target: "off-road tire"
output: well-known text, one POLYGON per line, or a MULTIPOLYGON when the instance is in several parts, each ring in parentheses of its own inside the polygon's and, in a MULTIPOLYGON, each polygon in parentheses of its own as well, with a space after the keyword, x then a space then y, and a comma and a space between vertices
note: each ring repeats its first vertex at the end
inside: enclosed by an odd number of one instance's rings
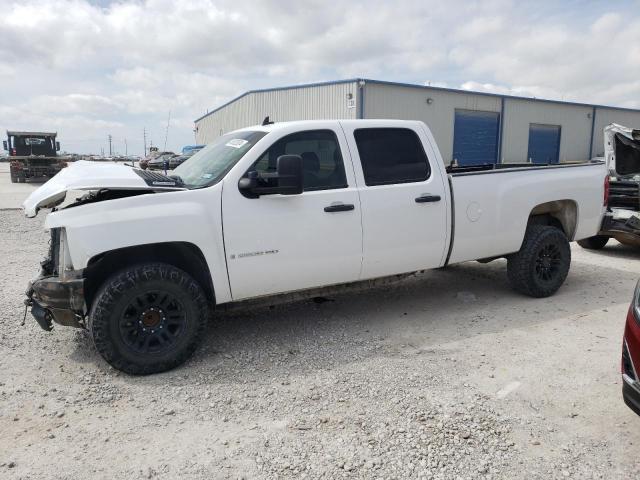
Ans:
MULTIPOLYGON (((132 266, 118 272, 105 281, 95 297, 87 325, 97 350, 107 362, 115 368, 132 375, 145 375, 169 370, 183 363, 193 354, 204 334, 209 316, 208 302, 200 285, 188 274, 182 270, 170 265, 161 263, 148 263, 132 266), (138 297, 149 295, 151 299, 156 292, 165 293, 176 299, 184 315, 183 328, 180 334, 172 340, 175 344, 157 352, 141 352, 127 342, 131 335, 123 334, 121 329, 136 329, 138 325, 131 326, 130 318, 138 319, 137 314, 132 317, 127 316, 138 297)), ((169 333, 169 325, 164 332, 169 333)), ((156 303, 161 304, 160 299, 156 303)))
POLYGON ((576 242, 583 248, 593 250, 598 250, 602 249, 606 245, 610 238, 610 237, 603 235, 597 235, 592 237, 586 238, 576 242))
POLYGON ((513 288, 520 293, 537 298, 547 297, 555 293, 566 279, 571 264, 571 252, 569 243, 564 233, 556 227, 543 225, 530 225, 527 229, 520 251, 507 257, 508 262, 507 267, 508 278, 513 288), (552 264, 549 268, 545 267, 546 263, 552 264))

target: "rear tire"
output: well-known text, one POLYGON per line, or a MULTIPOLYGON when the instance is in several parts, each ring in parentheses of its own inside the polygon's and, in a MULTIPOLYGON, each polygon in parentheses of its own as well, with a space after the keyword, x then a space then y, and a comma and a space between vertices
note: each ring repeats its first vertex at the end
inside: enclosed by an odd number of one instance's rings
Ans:
POLYGON ((571 257, 570 245, 564 233, 556 227, 543 225, 530 225, 527 229, 523 243, 520 251, 508 256, 507 272, 510 283, 515 290, 526 295, 539 298, 547 297, 555 293, 565 281, 570 267, 571 257))
POLYGON ((599 250, 603 248, 608 242, 610 237, 603 235, 598 235, 577 241, 578 244, 583 248, 593 250, 599 250))
POLYGON ((189 274, 171 265, 159 263, 150 263, 132 266, 116 273, 104 283, 94 300, 88 324, 96 349, 111 366, 132 375, 145 375, 169 370, 183 363, 192 355, 203 336, 209 316, 208 304, 202 288, 189 274))
POLYGON ((18 181, 18 177, 16 175, 12 174, 11 173, 10 178, 12 183, 17 183, 18 181))

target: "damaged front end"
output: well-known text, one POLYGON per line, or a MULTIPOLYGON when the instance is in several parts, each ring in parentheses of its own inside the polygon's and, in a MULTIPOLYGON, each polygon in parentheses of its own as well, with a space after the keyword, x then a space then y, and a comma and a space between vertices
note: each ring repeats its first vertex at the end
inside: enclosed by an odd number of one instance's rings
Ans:
POLYGON ((41 263, 42 268, 39 276, 30 282, 26 294, 25 306, 31 309, 31 313, 41 328, 47 331, 52 330, 53 326, 52 322, 65 326, 83 328, 86 311, 83 270, 73 270, 67 246, 65 230, 61 228, 52 228, 50 244, 48 255, 41 263))
POLYGON ((640 130, 615 124, 611 124, 604 129, 605 142, 605 158, 609 168, 609 191, 607 209, 599 235, 614 238, 620 242, 629 246, 640 247, 640 130))

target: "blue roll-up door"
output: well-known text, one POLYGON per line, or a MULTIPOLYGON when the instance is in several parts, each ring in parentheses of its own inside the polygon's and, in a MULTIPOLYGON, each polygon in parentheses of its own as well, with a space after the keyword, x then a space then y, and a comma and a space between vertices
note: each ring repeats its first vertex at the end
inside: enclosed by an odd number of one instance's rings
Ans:
POLYGON ((472 165, 492 163, 496 163, 497 159, 500 115, 496 112, 473 111, 467 110, 455 110, 453 158, 460 165, 472 165))
POLYGON ((543 164, 558 163, 559 159, 560 138, 561 134, 561 127, 557 125, 530 124, 529 132, 528 153, 528 160, 534 163, 543 164))

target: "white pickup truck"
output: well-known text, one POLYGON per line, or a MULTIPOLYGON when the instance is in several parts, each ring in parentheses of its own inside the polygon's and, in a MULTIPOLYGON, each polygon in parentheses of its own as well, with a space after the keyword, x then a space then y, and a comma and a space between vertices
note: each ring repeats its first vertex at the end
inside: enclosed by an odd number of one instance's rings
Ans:
POLYGON ((194 351, 214 307, 258 297, 301 291, 315 296, 320 288, 441 267, 471 260, 487 261, 506 256, 508 277, 515 290, 534 297, 549 297, 563 284, 570 266, 570 242, 597 234, 604 211, 607 172, 604 162, 546 166, 503 164, 446 169, 430 130, 422 122, 389 120, 291 122, 245 128, 220 137, 176 169, 171 176, 118 165, 76 161, 32 194, 24 203, 26 216, 35 216, 40 208, 54 208, 45 221, 51 233, 51 247, 40 276, 30 283, 26 303, 41 327, 50 331, 52 323, 88 328, 101 355, 116 368, 132 374, 146 374, 170 369, 184 361, 194 351))

